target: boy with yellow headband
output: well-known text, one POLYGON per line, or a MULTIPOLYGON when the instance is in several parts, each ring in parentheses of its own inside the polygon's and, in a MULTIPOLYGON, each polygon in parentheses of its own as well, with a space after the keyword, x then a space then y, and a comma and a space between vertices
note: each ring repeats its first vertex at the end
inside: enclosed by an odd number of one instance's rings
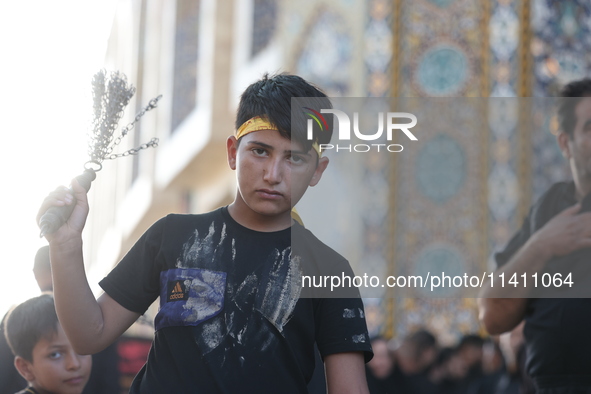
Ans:
MULTIPOLYGON (((196 392, 211 393, 305 393, 314 368, 314 342, 324 359, 328 390, 332 393, 367 393, 363 362, 372 356, 361 299, 357 298, 302 298, 302 270, 322 271, 325 265, 333 272, 352 273, 348 262, 292 219, 291 210, 309 187, 318 183, 329 162, 312 146, 330 142, 331 130, 315 131, 313 140, 308 140, 305 119, 291 116, 291 97, 307 97, 318 109, 331 107, 330 102, 322 92, 299 77, 290 74, 264 78, 248 87, 241 97, 236 120, 236 134, 227 139, 227 155, 229 166, 236 171, 238 187, 234 201, 228 206, 201 215, 169 215, 156 222, 138 241, 124 258, 100 284, 106 292, 95 301, 84 275, 81 234, 88 211, 85 191, 74 181, 72 186, 77 205, 68 222, 54 234, 49 235, 57 310, 64 329, 76 349, 84 354, 97 352, 116 339, 160 296, 160 308, 155 320, 156 333, 148 361, 133 383, 130 393, 196 392), (297 237, 301 251, 292 249, 292 237, 297 237)), ((74 200, 67 191, 60 189, 46 198, 40 212, 53 205, 71 204, 74 200)))

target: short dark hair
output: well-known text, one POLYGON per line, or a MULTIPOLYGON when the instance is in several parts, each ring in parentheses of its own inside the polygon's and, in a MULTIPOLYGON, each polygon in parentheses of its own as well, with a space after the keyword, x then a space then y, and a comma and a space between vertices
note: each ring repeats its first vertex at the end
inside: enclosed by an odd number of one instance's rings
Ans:
POLYGON ((480 336, 476 334, 466 334, 461 338, 459 343, 457 347, 458 349, 462 349, 466 347, 474 347, 481 348, 484 344, 484 339, 480 336))
POLYGON ((40 339, 45 338, 49 339, 57 334, 58 320, 55 308, 53 295, 49 293, 45 293, 40 296, 28 300, 22 303, 10 310, 5 321, 4 331, 9 346, 15 356, 19 356, 32 363, 32 355, 33 349, 40 339))
MULTIPOLYGON (((307 152, 314 142, 307 139, 306 117, 304 111, 293 111, 294 121, 292 125, 291 97, 306 97, 306 106, 310 107, 317 111, 332 108, 332 104, 324 92, 317 87, 298 76, 282 73, 271 76, 266 74, 258 81, 250 85, 241 96, 235 124, 236 130, 244 123, 255 116, 265 117, 278 128, 279 133, 284 137, 299 142, 307 152)), ((326 120, 328 124, 327 130, 321 131, 318 126, 314 123, 314 140, 321 144, 330 143, 333 127, 332 116, 326 116, 326 120)))
POLYGON ((573 81, 564 86, 560 93, 560 97, 558 100, 558 120, 561 131, 567 133, 572 140, 575 126, 577 121, 575 113, 575 109, 576 107, 583 97, 591 96, 591 79, 586 78, 579 80, 573 81))
POLYGON ((414 349, 414 356, 418 358, 426 351, 433 348, 437 348, 437 340, 432 333, 425 329, 421 329, 409 335, 406 339, 409 343, 413 345, 414 349))

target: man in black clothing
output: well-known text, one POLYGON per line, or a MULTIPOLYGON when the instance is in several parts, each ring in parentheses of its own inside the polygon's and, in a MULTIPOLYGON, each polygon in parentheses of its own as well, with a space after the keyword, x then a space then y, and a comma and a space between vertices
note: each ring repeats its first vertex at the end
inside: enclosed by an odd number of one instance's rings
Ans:
POLYGON ((372 349, 374 353, 374 357, 366 366, 366 374, 370 393, 375 394, 384 394, 397 392, 400 393, 405 391, 401 386, 400 382, 395 371, 395 361, 392 353, 388 346, 388 342, 383 337, 376 337, 371 340, 372 349))
MULTIPOLYGON (((562 154, 569 162, 574 182, 561 182, 554 185, 533 205, 522 227, 509 242, 505 250, 495 255, 498 268, 495 276, 502 273, 509 279, 514 273, 531 278, 533 274, 545 272, 549 267, 574 267, 575 259, 589 260, 587 248, 591 247, 591 214, 582 202, 591 191, 591 78, 569 83, 562 91, 558 112, 560 132, 557 138, 562 154)), ((588 336, 591 331, 591 299, 526 298, 532 296, 531 287, 520 286, 507 288, 489 285, 483 289, 479 303, 481 321, 492 335, 510 331, 525 319, 524 333, 527 352, 527 371, 535 381, 539 393, 591 393, 591 374, 587 364, 591 352, 591 341, 588 336), (507 299, 507 291, 513 291, 507 299)), ((574 282, 581 280, 580 275, 574 282)))
POLYGON ((429 382, 427 371, 433 363, 437 355, 437 340, 428 330, 419 330, 406 336, 398 348, 392 351, 388 348, 388 344, 384 338, 379 337, 372 339, 372 348, 374 352, 374 358, 368 365, 367 371, 368 385, 372 394, 384 393, 411 394, 417 393, 426 394, 435 392, 435 385, 429 382))

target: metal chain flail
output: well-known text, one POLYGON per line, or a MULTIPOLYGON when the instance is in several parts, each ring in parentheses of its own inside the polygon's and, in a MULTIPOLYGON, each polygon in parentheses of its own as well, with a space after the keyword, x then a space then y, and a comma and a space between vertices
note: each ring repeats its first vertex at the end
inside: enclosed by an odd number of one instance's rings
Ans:
POLYGON ((135 88, 127 84, 126 76, 118 71, 107 74, 105 70, 100 70, 93 78, 92 83, 94 116, 89 134, 89 152, 90 160, 85 164, 85 168, 99 171, 102 167, 102 161, 106 159, 111 160, 117 158, 137 154, 140 150, 158 146, 158 139, 154 138, 138 147, 119 154, 112 154, 113 150, 135 125, 146 112, 156 107, 161 95, 151 100, 148 105, 137 114, 133 121, 123 128, 119 136, 113 140, 113 135, 125 108, 135 93, 135 88))
MULTIPOLYGON (((112 72, 107 75, 106 70, 101 70, 93 76, 92 85, 94 114, 89 135, 88 151, 90 159, 84 165, 85 171, 75 178, 79 185, 88 191, 92 182, 96 177, 96 172, 102 169, 102 160, 137 154, 141 150, 150 147, 157 147, 158 139, 154 138, 149 142, 120 154, 112 154, 113 147, 118 145, 123 137, 129 132, 146 112, 156 107, 157 103, 161 96, 154 99, 138 114, 132 122, 122 129, 121 135, 113 141, 113 134, 116 129, 126 107, 135 92, 134 86, 128 86, 126 77, 122 73, 112 72)), ((66 223, 76 205, 75 200, 72 204, 59 207, 55 206, 48 209, 39 220, 40 233, 41 237, 55 232, 66 223)))
POLYGON ((123 128, 120 135, 116 138, 112 144, 105 153, 104 159, 111 160, 120 157, 128 156, 137 154, 140 150, 145 149, 151 147, 158 147, 159 138, 153 138, 147 143, 145 143, 136 148, 130 149, 123 153, 115 154, 111 154, 112 150, 116 146, 120 143, 122 138, 126 136, 135 126, 135 125, 146 112, 151 110, 157 107, 158 102, 163 95, 159 95, 159 96, 151 100, 148 105, 141 110, 136 116, 133 121, 123 128))
POLYGON ((122 153, 114 154, 108 155, 110 156, 105 157, 106 160, 112 160, 121 157, 125 157, 131 155, 136 155, 139 151, 152 147, 157 147, 158 145, 159 139, 157 138, 153 138, 148 142, 143 144, 136 148, 129 149, 129 150, 122 153))

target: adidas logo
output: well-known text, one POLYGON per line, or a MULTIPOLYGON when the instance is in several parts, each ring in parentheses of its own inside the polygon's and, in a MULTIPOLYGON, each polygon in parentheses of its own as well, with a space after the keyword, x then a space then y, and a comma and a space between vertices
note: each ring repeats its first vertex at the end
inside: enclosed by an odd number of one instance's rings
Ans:
POLYGON ((178 281, 172 291, 172 294, 170 295, 170 299, 181 299, 184 297, 184 293, 181 287, 179 282, 178 281))
POLYGON ((185 300, 189 297, 185 287, 184 283, 179 280, 174 281, 168 281, 168 295, 167 300, 168 302, 172 301, 185 300))

